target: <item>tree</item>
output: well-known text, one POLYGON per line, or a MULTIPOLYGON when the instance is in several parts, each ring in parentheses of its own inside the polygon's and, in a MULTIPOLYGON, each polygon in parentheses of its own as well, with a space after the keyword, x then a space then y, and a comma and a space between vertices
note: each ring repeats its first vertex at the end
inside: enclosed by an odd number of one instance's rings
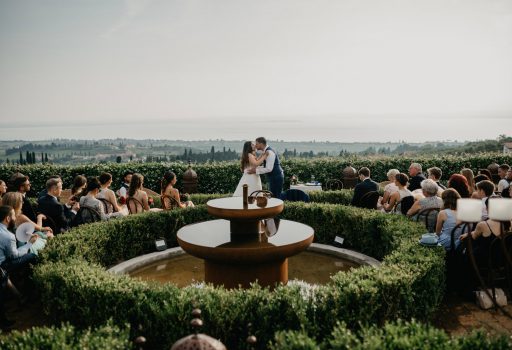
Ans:
POLYGON ((26 164, 30 164, 32 163, 31 160, 31 154, 27 149, 26 154, 26 164))
POLYGON ((117 156, 116 159, 116 163, 121 163, 122 159, 122 157, 121 156, 117 156))
POLYGON ((21 150, 19 153, 19 164, 22 165, 23 165, 23 155, 21 150))
POLYGON ((31 158, 32 162, 32 164, 35 164, 36 162, 36 158, 35 153, 33 150, 31 158))
POLYGON ((48 156, 46 152, 45 155, 45 163, 48 163, 48 156))
POLYGON ((45 153, 41 152, 41 163, 44 164, 45 163, 44 158, 44 154, 45 153))
POLYGON ((211 160, 214 161, 215 157, 215 149, 213 145, 211 147, 211 160))

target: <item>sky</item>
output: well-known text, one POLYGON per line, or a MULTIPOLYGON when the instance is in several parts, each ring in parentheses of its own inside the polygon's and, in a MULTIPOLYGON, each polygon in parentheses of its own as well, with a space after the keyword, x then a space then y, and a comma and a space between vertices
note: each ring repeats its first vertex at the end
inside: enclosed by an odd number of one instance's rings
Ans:
POLYGON ((512 0, 140 0, 0 0, 0 140, 72 138, 100 139, 120 137, 166 139, 252 139, 258 136, 289 141, 311 140, 350 142, 392 141, 421 142, 425 141, 495 139, 501 134, 512 135, 512 0))

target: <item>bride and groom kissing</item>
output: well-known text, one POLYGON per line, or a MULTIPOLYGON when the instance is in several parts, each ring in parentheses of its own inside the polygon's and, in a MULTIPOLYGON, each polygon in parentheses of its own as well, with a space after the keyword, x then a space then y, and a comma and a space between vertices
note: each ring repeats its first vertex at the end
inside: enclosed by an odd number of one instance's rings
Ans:
POLYGON ((262 190, 262 186, 260 174, 266 174, 268 187, 273 196, 279 198, 282 190, 284 179, 284 174, 277 153, 268 145, 264 137, 257 137, 255 142, 249 141, 244 143, 241 159, 241 170, 243 174, 235 191, 233 196, 242 196, 244 183, 248 185, 248 194, 252 193, 253 191, 262 190))

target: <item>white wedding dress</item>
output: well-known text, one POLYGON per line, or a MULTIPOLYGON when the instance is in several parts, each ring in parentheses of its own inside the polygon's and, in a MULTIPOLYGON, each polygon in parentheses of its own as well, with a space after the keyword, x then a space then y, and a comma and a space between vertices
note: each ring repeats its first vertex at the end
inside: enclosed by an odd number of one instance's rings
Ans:
POLYGON ((249 195, 253 192, 258 190, 262 190, 262 185, 260 177, 258 174, 251 174, 247 173, 248 169, 249 168, 246 168, 241 178, 233 195, 234 197, 239 196, 243 196, 243 185, 246 184, 248 185, 248 195, 249 195))

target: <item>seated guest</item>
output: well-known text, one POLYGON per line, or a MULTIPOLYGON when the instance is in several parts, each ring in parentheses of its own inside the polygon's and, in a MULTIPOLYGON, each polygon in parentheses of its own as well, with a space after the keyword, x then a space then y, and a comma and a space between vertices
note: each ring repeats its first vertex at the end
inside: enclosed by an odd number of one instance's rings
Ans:
POLYGON ((101 199, 105 199, 109 201, 112 205, 113 212, 120 212, 120 208, 117 202, 116 196, 114 192, 109 188, 112 183, 112 175, 106 172, 99 175, 99 179, 101 186, 100 190, 96 198, 101 199))
POLYGON ((467 179, 463 175, 459 174, 453 174, 448 181, 448 188, 452 188, 456 190, 462 198, 470 198, 471 195, 467 179))
POLYGON ((387 173, 387 177, 390 182, 390 183, 385 186, 384 189, 384 193, 382 198, 380 202, 382 206, 383 205, 389 202, 390 196, 394 193, 398 191, 398 187, 395 183, 396 178, 394 177, 400 172, 396 169, 390 169, 387 173))
MULTIPOLYGON (((479 169, 478 174, 479 175, 484 175, 488 177, 488 179, 492 181, 492 176, 491 172, 487 169, 479 169)), ((477 182, 476 180, 475 183, 477 182)))
MULTIPOLYGON (((457 223, 456 217, 457 205, 457 200, 461 198, 456 190, 449 188, 442 192, 443 209, 438 214, 436 226, 436 233, 439 237, 438 243, 444 246, 447 251, 451 251, 451 233, 457 223)), ((459 237, 461 233, 458 229, 454 235, 454 249, 458 248, 460 242, 459 237)))
POLYGON ((36 218, 36 222, 33 221, 25 215, 22 211, 23 198, 20 192, 7 192, 4 197, 3 204, 10 206, 14 209, 16 218, 15 225, 16 228, 25 223, 33 223, 35 230, 43 233, 43 238, 49 238, 53 237, 53 233, 51 228, 47 226, 43 226, 43 220, 46 218, 44 214, 38 214, 36 218))
POLYGON ((96 177, 92 177, 87 180, 87 184, 86 189, 82 191, 82 195, 79 202, 81 208, 84 207, 88 207, 93 209, 99 213, 102 221, 108 220, 112 216, 105 213, 105 208, 103 205, 96 197, 98 195, 101 185, 99 181, 96 177))
POLYGON ((371 191, 378 191, 379 185, 375 181, 371 180, 370 175, 370 170, 366 167, 362 167, 358 172, 359 179, 361 182, 356 185, 354 189, 354 194, 351 203, 351 205, 359 207, 362 206, 360 202, 363 195, 371 191))
MULTIPOLYGON (((161 181, 161 193, 162 197, 166 196, 170 196, 170 197, 175 199, 178 204, 180 208, 191 207, 195 207, 191 200, 185 202, 181 202, 180 195, 178 189, 174 188, 177 180, 174 172, 170 171, 165 173, 161 181)), ((162 203, 162 208, 168 209, 172 209, 172 204, 170 200, 166 198, 163 198, 164 203, 162 203)))
POLYGON ((1 205, 1 200, 3 196, 7 191, 7 187, 6 183, 2 180, 0 180, 0 203, 1 205))
POLYGON ((413 216, 417 214, 421 211, 426 209, 435 208, 441 208, 443 203, 441 198, 437 197, 438 187, 434 181, 430 179, 426 179, 421 182, 421 187, 424 198, 415 201, 413 205, 407 213, 407 216, 413 216))
POLYGON ((121 185, 118 191, 117 192, 118 196, 122 197, 126 199, 128 195, 127 193, 128 193, 130 186, 132 178, 132 176, 135 174, 131 171, 126 171, 123 175, 123 181, 122 179, 121 185))
POLYGON ((405 197, 412 196, 412 192, 407 189, 408 179, 408 175, 401 173, 395 175, 395 185, 397 186, 398 190, 391 195, 389 199, 389 202, 384 204, 383 207, 386 212, 390 212, 394 210, 397 213, 401 213, 401 207, 402 201, 405 197))
MULTIPOLYGON (((47 195, 48 194, 46 186, 44 189, 39 192, 37 197, 39 202, 39 199, 47 195)), ((53 175, 48 178, 50 179, 56 179, 60 182, 63 183, 62 178, 61 179, 60 175, 53 175)))
POLYGON ((35 263, 37 258, 35 254, 29 252, 31 246, 38 238, 38 234, 33 234, 28 243, 17 249, 17 245, 15 235, 8 229, 13 229, 16 220, 14 208, 3 205, 0 208, 0 267, 9 273, 25 268, 31 263, 35 263))
POLYGON ((481 181, 476 184, 477 190, 477 195, 476 197, 482 201, 482 220, 487 220, 488 218, 487 206, 488 200, 489 198, 494 196, 494 192, 495 188, 494 183, 488 180, 485 180, 481 181))
MULTIPOLYGON (((133 198, 139 202, 142 207, 142 211, 149 211, 150 209, 149 203, 148 196, 146 192, 142 190, 143 186, 144 178, 140 173, 134 173, 131 178, 130 186, 127 195, 127 200, 133 198)), ((129 210, 133 210, 136 208, 130 208, 129 206, 129 210)), ((127 202, 128 206, 131 205, 127 202)))
POLYGON ((466 178, 468 185, 469 189, 469 193, 471 194, 476 191, 475 183, 476 185, 474 174, 472 170, 468 168, 463 168, 460 172, 460 174, 464 176, 466 178))
POLYGON ((30 191, 31 187, 30 181, 28 176, 20 176, 15 179, 14 184, 16 191, 22 195, 23 200, 22 207, 22 211, 25 216, 29 219, 34 222, 37 220, 35 211, 32 206, 26 194, 30 191))
POLYGON ((87 184, 87 179, 85 176, 81 175, 77 175, 74 179, 72 188, 71 189, 71 195, 74 201, 79 201, 83 191, 86 188, 87 184))
POLYGON ((409 177, 410 175, 408 188, 411 192, 413 191, 421 188, 421 182, 426 179, 425 178, 422 172, 422 168, 421 164, 417 163, 412 163, 409 168, 409 177))
POLYGON ((55 224, 54 234, 58 234, 68 229, 76 213, 79 209, 79 203, 72 201, 71 198, 67 205, 61 204, 58 199, 62 191, 62 182, 56 178, 51 178, 46 182, 47 193, 46 195, 38 199, 38 210, 47 217, 51 218, 55 224))
POLYGON ((432 168, 427 169, 428 178, 433 180, 438 186, 440 190, 438 194, 440 196, 442 192, 442 191, 446 189, 446 187, 440 183, 440 180, 442 176, 442 171, 440 168, 436 167, 432 167, 432 168))
POLYGON ((510 186, 512 183, 512 166, 507 172, 505 179, 508 182, 509 186, 508 186, 502 190, 501 195, 501 197, 506 198, 511 198, 510 194, 510 190, 512 186, 510 186))
POLYGON ((507 164, 503 164, 499 166, 498 170, 498 174, 500 178, 500 179, 497 186, 497 190, 500 194, 504 191, 502 190, 508 189, 509 185, 509 181, 507 179, 507 174, 511 167, 507 164))

